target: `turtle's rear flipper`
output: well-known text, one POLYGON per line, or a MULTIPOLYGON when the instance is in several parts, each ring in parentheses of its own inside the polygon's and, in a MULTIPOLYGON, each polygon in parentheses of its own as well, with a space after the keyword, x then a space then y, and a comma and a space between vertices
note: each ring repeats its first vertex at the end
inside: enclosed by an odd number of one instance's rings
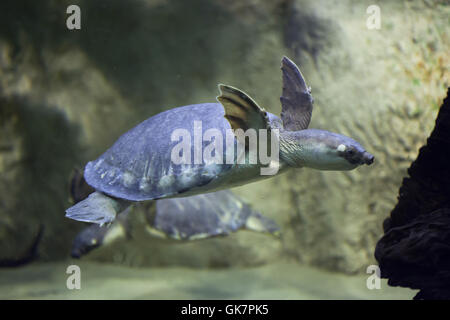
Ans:
POLYGON ((247 218, 245 225, 246 229, 258 232, 268 233, 278 237, 280 236, 280 229, 279 227, 274 220, 264 216, 258 212, 254 211, 253 211, 251 215, 247 218))
POLYGON ((76 220, 85 222, 96 223, 101 226, 113 222, 118 214, 127 208, 131 204, 127 201, 125 201, 111 198, 99 192, 93 192, 89 197, 66 210, 66 217, 76 220))

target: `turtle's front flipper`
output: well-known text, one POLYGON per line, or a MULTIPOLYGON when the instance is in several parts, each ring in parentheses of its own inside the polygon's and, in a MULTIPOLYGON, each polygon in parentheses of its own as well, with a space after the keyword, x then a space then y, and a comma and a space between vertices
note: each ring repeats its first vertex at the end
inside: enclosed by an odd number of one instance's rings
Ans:
POLYGON ((128 201, 114 199, 99 192, 93 192, 89 197, 66 210, 66 217, 76 220, 85 222, 96 223, 100 225, 107 224, 113 222, 118 214, 126 209, 131 203, 128 201))
MULTIPOLYGON (((242 129, 244 132, 250 129, 256 130, 257 135, 260 129, 270 130, 270 126, 267 112, 256 103, 252 98, 242 91, 236 88, 227 85, 219 84, 219 89, 221 93, 217 98, 224 108, 225 112, 225 117, 228 121, 232 129, 235 130, 242 129)), ((239 135, 235 137, 248 147, 244 138, 239 135)))
POLYGON ((284 129, 290 131, 298 131, 306 129, 310 123, 313 107, 313 99, 311 93, 311 88, 307 86, 299 68, 291 60, 286 57, 283 57, 281 67, 283 75, 283 90, 280 99, 282 106, 281 118, 282 118, 284 129))

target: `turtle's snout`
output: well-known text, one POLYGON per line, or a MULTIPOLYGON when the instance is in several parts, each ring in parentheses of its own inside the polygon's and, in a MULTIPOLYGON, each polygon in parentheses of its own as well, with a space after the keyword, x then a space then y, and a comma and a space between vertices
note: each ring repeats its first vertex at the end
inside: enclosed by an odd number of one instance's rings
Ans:
POLYGON ((363 160, 365 164, 370 165, 374 162, 374 156, 371 154, 367 152, 364 152, 363 156, 363 160))

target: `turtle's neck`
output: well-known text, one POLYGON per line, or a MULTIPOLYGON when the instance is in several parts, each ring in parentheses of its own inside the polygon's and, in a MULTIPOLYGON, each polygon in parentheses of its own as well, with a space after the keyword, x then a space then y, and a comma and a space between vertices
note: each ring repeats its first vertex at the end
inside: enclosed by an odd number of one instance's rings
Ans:
POLYGON ((291 167, 303 167, 303 161, 299 158, 299 154, 301 154, 302 150, 296 138, 296 132, 289 131, 280 131, 280 145, 279 143, 280 151, 280 160, 285 163, 291 167))
POLYGON ((280 132, 280 158, 290 166, 293 167, 307 167, 316 168, 317 164, 321 162, 328 162, 326 149, 334 142, 329 141, 329 136, 334 134, 323 130, 313 129, 306 129, 308 130, 294 131, 284 131, 280 132))

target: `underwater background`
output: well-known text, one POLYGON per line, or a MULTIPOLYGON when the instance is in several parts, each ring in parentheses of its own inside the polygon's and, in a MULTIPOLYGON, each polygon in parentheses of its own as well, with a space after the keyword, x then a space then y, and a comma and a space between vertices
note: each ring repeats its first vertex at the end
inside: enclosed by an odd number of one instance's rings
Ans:
POLYGON ((0 2, 0 261, 5 268, 0 269, 0 298, 245 298, 286 299, 333 298, 411 298, 415 292, 408 289, 391 288, 383 281, 381 290, 369 290, 366 285, 368 266, 377 264, 374 255, 376 243, 383 234, 383 222, 397 203, 398 190, 409 167, 430 134, 450 82, 450 6, 448 1, 427 1, 177 0, 10 1, 0 2), (65 209, 71 206, 70 185, 73 170, 98 157, 124 132, 153 115, 178 106, 215 101, 218 83, 225 83, 244 90, 269 112, 280 114, 281 75, 280 62, 283 55, 290 57, 301 69, 315 99, 311 128, 320 128, 348 135, 361 142, 376 158, 374 165, 349 172, 324 172, 302 169, 232 190, 258 211, 277 222, 281 230, 281 237, 242 230, 227 236, 194 241, 159 240, 148 233, 142 211, 153 209, 150 205, 136 206, 130 216, 130 231, 77 260, 70 257, 72 240, 88 225, 65 218, 65 209), (66 268, 74 263, 86 271, 81 290, 75 293, 66 288, 66 268), (77 4, 81 10, 81 30, 67 30, 67 6, 77 4), (381 29, 368 29, 366 8, 374 4, 380 7, 381 29))

